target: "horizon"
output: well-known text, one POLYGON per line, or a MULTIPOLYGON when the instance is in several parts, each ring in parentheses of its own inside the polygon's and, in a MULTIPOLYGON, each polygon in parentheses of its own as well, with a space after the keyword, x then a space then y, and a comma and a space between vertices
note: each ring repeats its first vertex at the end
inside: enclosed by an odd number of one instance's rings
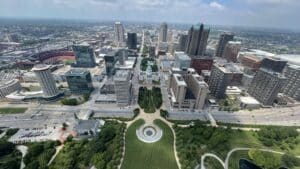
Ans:
POLYGON ((295 19, 300 17, 298 10, 300 6, 300 1, 294 0, 234 0, 230 1, 226 0, 188 0, 184 1, 176 0, 126 0, 127 1, 113 0, 50 0, 41 1, 35 0, 2 0, 0 3, 0 18, 7 18, 42 19, 60 19, 64 20, 95 21, 112 21, 141 22, 159 23, 165 21, 169 23, 192 24, 200 21, 208 25, 235 26, 252 27, 294 30, 300 30, 300 24, 295 19))
MULTIPOLYGON (((114 22, 120 22, 125 26, 133 23, 136 24, 140 23, 147 24, 154 24, 158 25, 165 21, 161 21, 163 22, 157 21, 146 21, 124 20, 109 20, 83 19, 61 18, 37 18, 39 17, 33 18, 11 17, 4 17, 0 16, 0 21, 3 20, 10 22, 15 22, 30 21, 25 24, 32 22, 58 22, 62 24, 62 25, 66 24, 81 24, 85 23, 94 24, 100 24, 105 23, 114 24, 114 22), (69 23, 64 23, 61 21, 66 21, 69 23)), ((278 32, 284 31, 288 31, 288 33, 300 33, 299 29, 290 28, 270 27, 265 26, 245 25, 227 25, 209 24, 200 21, 191 23, 169 22, 165 22, 170 26, 175 26, 173 25, 180 26, 178 25, 183 26, 188 28, 193 25, 200 23, 202 23, 207 26, 214 29, 223 28, 236 29, 234 28, 241 29, 249 29, 259 31, 278 32)), ((6 25, 0 22, 0 26, 2 25, 1 24, 6 25)))

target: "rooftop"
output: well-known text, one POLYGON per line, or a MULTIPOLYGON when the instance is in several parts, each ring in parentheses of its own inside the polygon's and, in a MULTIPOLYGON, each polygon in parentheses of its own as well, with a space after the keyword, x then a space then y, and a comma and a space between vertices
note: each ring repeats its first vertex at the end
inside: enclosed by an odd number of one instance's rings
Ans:
POLYGON ((66 73, 65 75, 67 76, 71 76, 69 75, 74 76, 78 76, 85 75, 89 73, 89 71, 85 69, 71 69, 67 72, 66 73))
POLYGON ((50 65, 42 64, 39 64, 35 65, 32 69, 32 71, 39 71, 48 70, 51 66, 50 65))
POLYGON ((117 71, 114 77, 114 80, 121 81, 127 81, 130 75, 130 71, 126 70, 117 70, 117 71))

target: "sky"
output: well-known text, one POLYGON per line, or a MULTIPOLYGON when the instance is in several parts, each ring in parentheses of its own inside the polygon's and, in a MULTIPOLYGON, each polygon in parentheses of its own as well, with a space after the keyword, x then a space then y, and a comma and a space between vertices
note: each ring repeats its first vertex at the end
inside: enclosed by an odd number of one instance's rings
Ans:
POLYGON ((202 22, 207 24, 218 25, 264 27, 268 27, 300 30, 300 0, 0 0, 0 17, 27 18, 36 18, 41 19, 45 18, 56 19, 72 19, 106 21, 137 21, 160 22, 164 21, 174 23, 197 23, 202 22))

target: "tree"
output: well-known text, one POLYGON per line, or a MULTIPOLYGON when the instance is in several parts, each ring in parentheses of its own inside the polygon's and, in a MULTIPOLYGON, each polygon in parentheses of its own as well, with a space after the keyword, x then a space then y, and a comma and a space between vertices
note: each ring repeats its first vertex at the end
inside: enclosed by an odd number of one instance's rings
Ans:
POLYGON ((1 140, 0 143, 0 156, 3 156, 9 154, 14 150, 14 146, 13 143, 8 142, 3 140, 1 140))
POLYGON ((299 167, 300 165, 300 159, 298 158, 294 155, 290 153, 287 153, 283 155, 281 159, 282 159, 282 162, 284 166, 290 168, 299 167))
POLYGON ((275 153, 265 152, 255 149, 252 149, 248 151, 248 155, 250 158, 250 159, 254 161, 254 163, 263 168, 268 169, 272 169, 279 168, 281 162, 280 155, 274 154, 275 153))
POLYGON ((160 116, 164 118, 167 118, 169 115, 168 111, 164 110, 161 109, 160 112, 160 116))

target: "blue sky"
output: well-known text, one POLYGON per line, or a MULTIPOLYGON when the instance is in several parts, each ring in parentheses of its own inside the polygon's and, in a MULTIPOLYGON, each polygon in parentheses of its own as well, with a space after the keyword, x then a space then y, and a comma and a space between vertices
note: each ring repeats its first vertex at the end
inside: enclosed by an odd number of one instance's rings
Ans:
POLYGON ((0 17, 43 18, 83 19, 102 20, 138 21, 150 21, 163 22, 161 21, 184 23, 190 23, 203 22, 208 24, 225 25, 241 25, 248 26, 271 27, 278 27, 294 29, 300 29, 300 0, 0 0, 0 17))

